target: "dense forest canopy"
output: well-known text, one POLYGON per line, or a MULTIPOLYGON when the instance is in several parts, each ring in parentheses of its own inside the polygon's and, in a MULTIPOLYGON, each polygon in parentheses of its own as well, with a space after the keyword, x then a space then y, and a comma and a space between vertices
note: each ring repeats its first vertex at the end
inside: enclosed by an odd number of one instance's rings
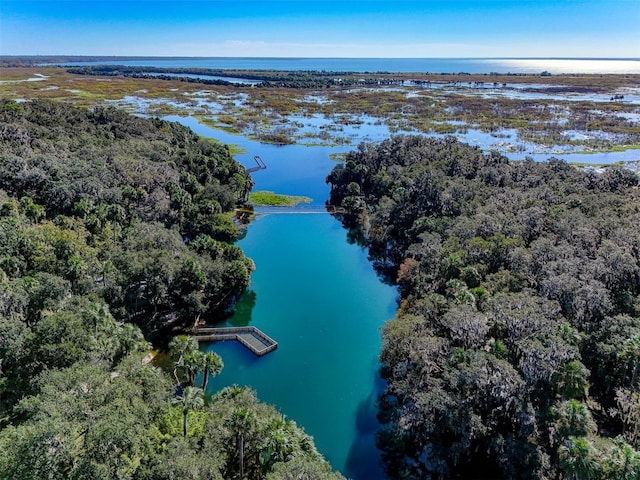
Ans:
POLYGON ((0 261, 8 282, 21 282, 24 277, 46 272, 67 283, 71 294, 98 293, 109 302, 111 310, 121 320, 137 322, 147 330, 154 330, 174 321, 184 323, 204 313, 227 308, 248 285, 252 264, 237 247, 227 243, 239 234, 232 217, 233 209, 246 198, 252 183, 244 168, 232 159, 227 147, 201 138, 186 128, 174 123, 131 116, 113 108, 77 109, 61 103, 37 101, 28 103, 3 102, 0 106, 0 188, 12 198, 3 204, 0 261))
POLYGON ((216 354, 202 352, 194 338, 173 335, 206 315, 214 316, 228 308, 248 285, 253 263, 231 242, 239 233, 232 216, 235 207, 246 200, 252 183, 245 169, 232 159, 227 147, 201 138, 178 124, 132 116, 112 108, 83 109, 49 101, 18 102, 0 101, 0 479, 142 479, 303 478, 340 479, 316 450, 311 438, 272 407, 259 403, 251 389, 230 387, 205 400, 207 378, 220 372, 222 361, 216 354), (171 373, 151 365, 149 338, 168 352, 171 373))
POLYGON ((452 139, 398 136, 377 144, 364 144, 347 156, 345 164, 336 166, 326 181, 332 184, 331 203, 346 208, 344 220, 369 247, 371 256, 381 270, 397 279, 402 299, 396 318, 383 327, 382 372, 387 384, 378 412, 384 427, 378 438, 391 478, 445 478, 479 474, 507 478, 637 478, 640 474, 640 249, 640 193, 636 174, 614 165, 601 174, 583 172, 559 160, 511 162, 497 153, 485 153, 452 139))

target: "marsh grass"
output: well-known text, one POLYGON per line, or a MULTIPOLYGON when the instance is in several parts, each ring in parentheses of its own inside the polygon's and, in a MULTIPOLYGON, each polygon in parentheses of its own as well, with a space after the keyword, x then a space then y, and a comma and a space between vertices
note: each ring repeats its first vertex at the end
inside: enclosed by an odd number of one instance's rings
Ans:
MULTIPOLYGON (((621 88, 638 88, 640 75, 557 75, 549 77, 534 75, 447 75, 425 74, 373 74, 366 85, 298 88, 280 87, 261 88, 220 85, 213 87, 195 83, 150 78, 106 77, 73 74, 60 67, 8 67, 0 70, 0 98, 17 99, 48 98, 90 107, 108 101, 121 101, 129 97, 147 101, 146 108, 122 102, 129 110, 158 116, 195 113, 209 126, 269 143, 293 143, 335 145, 351 144, 351 140, 338 129, 325 128, 316 132, 303 132, 299 122, 290 122, 289 117, 324 115, 329 123, 353 127, 362 122, 364 114, 385 124, 393 134, 410 131, 441 134, 463 133, 467 127, 487 133, 498 133, 505 128, 518 130, 518 140, 537 144, 543 148, 566 147, 576 151, 620 151, 638 147, 640 143, 640 124, 623 117, 637 112, 638 105, 629 102, 576 100, 574 95, 609 95, 621 88), (483 92, 505 91, 519 85, 518 89, 540 97, 525 100, 506 96, 484 96, 483 92), (566 129, 585 133, 585 139, 576 139, 562 134, 566 129), (216 104, 215 110, 200 104, 193 97, 203 98, 216 104), (544 96, 550 93, 566 96, 566 100, 550 99, 544 96), (37 74, 48 77, 39 81, 26 81, 37 74), (594 132, 603 132, 599 139, 590 138, 594 132)), ((308 72, 309 79, 315 74, 308 72)))
POLYGON ((311 203, 312 199, 304 196, 294 196, 279 194, 269 191, 258 191, 250 193, 250 202, 256 206, 283 206, 292 207, 302 203, 311 203))

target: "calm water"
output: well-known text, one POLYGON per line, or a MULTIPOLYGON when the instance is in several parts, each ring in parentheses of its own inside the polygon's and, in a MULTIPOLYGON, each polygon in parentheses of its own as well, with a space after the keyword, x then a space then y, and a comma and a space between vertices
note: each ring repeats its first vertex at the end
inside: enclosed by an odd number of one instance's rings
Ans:
POLYGON ((181 123, 201 135, 216 139, 227 144, 239 146, 248 153, 236 155, 235 158, 246 167, 251 167, 256 165, 252 158, 256 155, 260 156, 267 164, 267 169, 254 173, 253 178, 256 183, 254 190, 270 190, 281 194, 306 196, 313 199, 312 205, 323 205, 329 196, 330 186, 325 183, 325 178, 336 163, 328 157, 331 153, 344 152, 355 149, 355 146, 333 147, 308 147, 300 145, 290 145, 282 146, 262 143, 250 140, 240 135, 229 134, 223 131, 214 129, 199 123, 194 117, 165 116, 164 119, 181 123))
POLYGON ((210 393, 230 384, 249 385, 257 391, 261 400, 275 405, 314 437, 317 447, 336 469, 354 479, 371 480, 384 478, 373 439, 377 428, 375 401, 382 388, 377 358, 381 345, 379 328, 385 320, 393 317, 396 306, 396 290, 380 282, 362 249, 347 242, 347 234, 338 221, 326 214, 274 214, 264 216, 249 226, 246 237, 238 244, 256 264, 250 291, 244 295, 229 323, 233 325, 254 325, 279 342, 278 350, 260 359, 235 342, 219 342, 208 347, 222 356, 225 366, 221 374, 210 383, 210 393))
POLYGON ((118 60, 117 58, 99 62, 75 62, 68 65, 112 64, 134 66, 147 66, 173 68, 255 69, 268 70, 318 70, 342 72, 407 72, 452 73, 539 73, 547 71, 553 74, 570 73, 626 73, 640 74, 640 59, 560 59, 528 58, 524 59, 510 58, 292 58, 202 58, 195 57, 179 58, 155 57, 130 60, 118 60))
MULTIPOLYGON (((359 127, 351 145, 333 147, 293 145, 283 146, 271 145, 249 140, 245 137, 216 130, 199 123, 194 117, 165 116, 165 119, 182 123, 201 135, 215 138, 227 144, 236 144, 245 149, 248 153, 237 155, 236 159, 247 167, 255 166, 253 155, 260 155, 269 167, 253 177, 258 183, 255 188, 293 195, 305 195, 311 197, 314 205, 322 205, 328 197, 330 188, 323 180, 336 163, 328 158, 331 153, 350 151, 356 149, 360 140, 381 141, 390 135, 387 126, 378 124, 366 123, 359 127)), ((640 149, 629 149, 624 151, 592 153, 562 153, 536 152, 538 145, 519 141, 515 130, 503 131, 503 136, 499 138, 491 134, 474 129, 468 129, 466 133, 455 133, 454 136, 461 141, 478 147, 485 151, 496 150, 512 160, 522 160, 529 156, 536 161, 546 161, 552 157, 562 159, 568 162, 603 165, 640 160, 640 149), (503 151, 511 144, 525 144, 525 151, 516 153, 503 151)), ((442 137, 443 135, 432 134, 433 137, 442 137)))
MULTIPOLYGON (((209 383, 209 394, 231 384, 248 385, 255 389, 260 399, 276 406, 313 436, 317 447, 336 469, 357 480, 373 480, 384 478, 374 440, 377 425, 375 401, 383 386, 378 373, 378 355, 381 347, 380 326, 395 315, 397 290, 381 282, 367 258, 366 251, 348 242, 347 232, 335 218, 323 213, 264 214, 248 226, 246 235, 238 244, 256 265, 250 289, 239 301, 235 314, 228 320, 231 325, 254 325, 279 342, 278 350, 260 359, 235 342, 221 342, 204 346, 221 354, 225 365, 223 372, 209 383)), ((164 117, 188 126, 198 133, 231 144, 237 144, 249 153, 236 156, 244 165, 251 166, 253 155, 260 155, 267 163, 268 169, 254 173, 255 189, 310 196, 316 205, 323 205, 330 192, 324 178, 335 164, 328 154, 353 148, 286 146, 266 145, 204 126, 191 117, 164 117)))

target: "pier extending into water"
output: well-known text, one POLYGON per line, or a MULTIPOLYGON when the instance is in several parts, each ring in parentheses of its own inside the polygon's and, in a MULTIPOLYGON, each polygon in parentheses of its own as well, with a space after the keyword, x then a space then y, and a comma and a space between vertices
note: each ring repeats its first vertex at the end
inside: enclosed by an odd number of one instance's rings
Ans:
POLYGON ((346 209, 343 207, 332 205, 296 205, 295 207, 283 206, 256 206, 253 211, 256 216, 272 214, 342 214, 346 213, 346 209))
POLYGON ((263 356, 273 351, 277 348, 278 343, 256 327, 252 326, 244 327, 205 327, 195 328, 193 332, 198 341, 223 341, 234 340, 238 341, 257 356, 263 356))
POLYGON ((261 159, 261 157, 256 155, 255 157, 254 155, 254 160, 258 166, 249 168, 245 169, 248 173, 252 173, 261 170, 266 169, 267 167, 266 163, 261 159))

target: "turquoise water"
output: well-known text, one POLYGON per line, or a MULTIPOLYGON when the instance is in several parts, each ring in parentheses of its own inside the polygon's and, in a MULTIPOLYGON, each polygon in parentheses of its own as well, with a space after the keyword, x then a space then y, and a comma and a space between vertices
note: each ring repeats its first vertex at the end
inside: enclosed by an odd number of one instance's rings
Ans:
MULTIPOLYGON (((378 424, 376 418, 376 400, 383 387, 378 372, 378 356, 381 347, 380 326, 395 315, 397 291, 379 279, 362 248, 348 242, 347 232, 336 219, 316 208, 312 214, 293 209, 283 209, 287 214, 263 214, 248 226, 246 235, 237 243, 256 264, 249 291, 239 300, 235 313, 227 322, 231 325, 255 325, 278 342, 278 350, 259 359, 236 342, 222 342, 202 346, 220 354, 225 364, 222 373, 209 382, 209 395, 225 386, 235 384, 250 386, 256 390, 260 399, 276 406, 313 436, 317 447, 336 469, 355 480, 374 480, 384 478, 374 440, 378 424)), ((260 155, 269 168, 254 173, 255 189, 312 197, 314 205, 323 205, 329 194, 325 178, 335 164, 328 156, 332 153, 349 150, 354 147, 306 147, 297 145, 279 146, 262 144, 199 124, 194 118, 166 117, 188 126, 200 134, 242 147, 247 153, 235 157, 248 167, 253 165, 253 155, 260 155)))
POLYGON ((379 326, 393 316, 396 308, 396 290, 380 281, 361 247, 347 243, 347 233, 336 219, 326 214, 272 214, 261 217, 249 226, 247 234, 238 244, 256 264, 250 289, 240 300, 236 313, 228 323, 232 325, 255 325, 278 342, 278 350, 259 359, 236 342, 219 342, 206 347, 222 355, 225 366, 221 374, 210 382, 208 394, 230 384, 249 385, 256 390, 260 399, 276 406, 313 436, 317 447, 335 468, 354 479, 384 479, 373 439, 377 428, 375 401, 383 386, 378 373, 378 355, 381 345, 379 326))

